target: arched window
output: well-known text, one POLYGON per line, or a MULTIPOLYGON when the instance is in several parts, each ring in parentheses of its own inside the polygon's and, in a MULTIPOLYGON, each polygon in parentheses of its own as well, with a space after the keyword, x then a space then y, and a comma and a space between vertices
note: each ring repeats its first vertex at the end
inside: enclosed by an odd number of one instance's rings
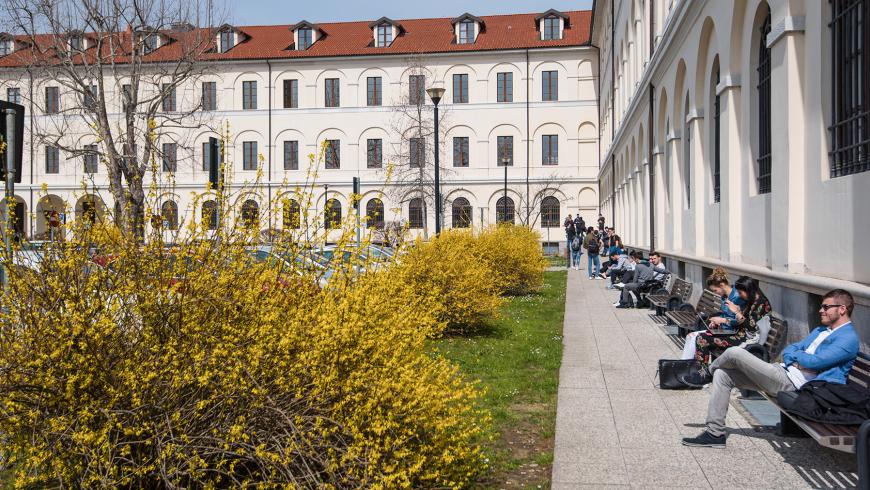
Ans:
POLYGON ((412 229, 422 229, 424 226, 424 217, 423 200, 420 198, 414 198, 409 201, 409 227, 412 229))
POLYGON ((688 210, 691 206, 691 162, 692 122, 688 122, 689 110, 689 96, 687 92, 685 99, 684 108, 684 115, 685 127, 684 125, 683 156, 683 179, 685 199, 685 205, 688 210))
POLYGON ((97 218, 97 208, 95 199, 92 197, 87 197, 82 201, 81 208, 82 218, 84 222, 91 224, 95 223, 97 218))
POLYGON ((376 197, 368 201, 366 205, 366 222, 370 228, 379 229, 383 229, 384 225, 384 206, 382 201, 376 197))
POLYGON ((758 78, 757 92, 758 100, 758 149, 757 168, 758 194, 770 193, 771 189, 771 98, 770 90, 771 73, 771 58, 770 49, 767 45, 767 37, 771 29, 771 15, 769 6, 766 6, 766 15, 760 28, 757 74, 758 78))
POLYGON ((342 218, 342 209, 341 204, 338 200, 333 198, 328 200, 327 203, 325 217, 325 229, 340 229, 342 218))
POLYGON ((177 205, 174 201, 170 200, 164 202, 161 207, 161 215, 164 229, 173 230, 178 230, 178 209, 177 205))
POLYGON ((452 201, 452 223, 454 228, 470 228, 472 221, 472 208, 468 200, 462 196, 452 201))
POLYGON ((213 200, 208 200, 202 204, 202 219, 207 225, 207 230, 216 230, 218 227, 218 210, 216 202, 213 200))
POLYGON ((496 204, 496 223, 509 223, 513 224, 515 221, 515 208, 514 201, 509 197, 502 196, 504 197, 499 198, 496 204))
POLYGON ((259 206, 257 202, 251 199, 244 201, 241 210, 242 225, 246 228, 255 228, 259 226, 259 206))
POLYGON ((711 80, 711 86, 710 88, 713 99, 713 109, 712 120, 713 142, 712 174, 713 200, 714 203, 719 203, 721 196, 720 181, 721 159, 721 120, 720 113, 721 105, 720 96, 717 92, 717 87, 720 82, 720 70, 718 57, 714 62, 711 80))
POLYGON ((283 202, 282 216, 283 226, 284 229, 299 229, 301 225, 300 212, 300 207, 297 201, 293 199, 285 199, 283 202))
POLYGON ((541 201, 541 224, 542 228, 560 228, 560 202, 556 197, 548 196, 541 201))

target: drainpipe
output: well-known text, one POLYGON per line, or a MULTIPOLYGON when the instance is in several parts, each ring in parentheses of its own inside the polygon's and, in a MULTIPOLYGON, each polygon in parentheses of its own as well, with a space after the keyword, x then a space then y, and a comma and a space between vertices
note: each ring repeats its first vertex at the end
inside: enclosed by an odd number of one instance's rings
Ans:
MULTIPOLYGON (((655 167, 653 159, 654 131, 654 107, 655 100, 654 96, 655 86, 650 82, 648 97, 649 97, 648 110, 648 143, 649 187, 649 203, 650 251, 655 251, 655 188, 654 183, 655 167)), ((650 21, 649 44, 649 63, 651 63, 654 52, 655 28, 655 20, 654 16, 655 6, 655 0, 650 0, 650 21)))
MULTIPOLYGON (((616 87, 615 78, 615 9, 614 0, 611 0, 610 8, 611 12, 611 55, 610 53, 611 62, 611 148, 613 148, 615 143, 615 91, 616 87)), ((615 191, 615 160, 612 151, 611 154, 611 221, 611 227, 616 227, 615 216, 616 200, 615 191)))
POLYGON ((272 229, 272 196, 271 192, 272 172, 272 155, 273 151, 272 130, 272 104, 273 92, 272 67, 270 62, 267 58, 266 62, 268 69, 268 81, 267 85, 268 93, 268 124, 267 163, 267 174, 268 178, 267 183, 267 211, 269 228, 272 229))
POLYGON ((526 220, 526 224, 529 225, 531 212, 530 207, 530 147, 531 143, 530 138, 530 70, 529 49, 525 48, 526 66, 526 163, 526 220))

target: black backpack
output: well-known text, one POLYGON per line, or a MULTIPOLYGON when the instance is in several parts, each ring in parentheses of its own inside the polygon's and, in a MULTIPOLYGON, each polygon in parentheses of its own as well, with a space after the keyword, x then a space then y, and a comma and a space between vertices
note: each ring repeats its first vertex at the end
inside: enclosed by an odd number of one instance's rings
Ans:
POLYGON ((599 243, 597 239, 595 239, 589 243, 587 249, 589 254, 598 254, 599 252, 599 243))
POLYGON ((571 246, 572 250, 576 252, 580 250, 582 245, 581 241, 579 237, 575 236, 572 241, 571 246))

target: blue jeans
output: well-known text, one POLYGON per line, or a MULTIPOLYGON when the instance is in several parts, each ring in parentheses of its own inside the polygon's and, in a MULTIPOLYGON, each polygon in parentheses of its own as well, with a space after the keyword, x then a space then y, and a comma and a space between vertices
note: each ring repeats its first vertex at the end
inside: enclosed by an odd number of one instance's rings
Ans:
POLYGON ((589 253, 587 259, 587 268, 589 277, 593 277, 600 273, 600 266, 601 268, 600 262, 599 255, 589 253), (594 264, 594 275, 593 272, 593 262, 594 264))
POLYGON ((579 251, 572 251, 572 258, 573 264, 574 266, 579 267, 580 261, 580 259, 582 255, 582 250, 577 250, 579 251))

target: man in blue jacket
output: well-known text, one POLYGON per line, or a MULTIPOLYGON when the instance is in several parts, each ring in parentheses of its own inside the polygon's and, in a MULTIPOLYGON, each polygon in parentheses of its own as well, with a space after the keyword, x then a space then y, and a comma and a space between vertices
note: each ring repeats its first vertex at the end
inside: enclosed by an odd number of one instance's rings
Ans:
POLYGON ((783 353, 783 363, 768 364, 741 347, 729 348, 709 366, 709 372, 703 372, 688 382, 701 385, 712 380, 705 432, 696 437, 682 439, 684 445, 702 447, 725 447, 725 420, 730 400, 731 389, 736 388, 763 391, 774 396, 781 391, 795 391, 808 381, 817 380, 840 384, 844 384, 860 349, 860 342, 850 319, 854 306, 853 296, 840 288, 827 293, 823 298, 819 312, 822 326, 815 329, 804 340, 786 347, 783 353))

